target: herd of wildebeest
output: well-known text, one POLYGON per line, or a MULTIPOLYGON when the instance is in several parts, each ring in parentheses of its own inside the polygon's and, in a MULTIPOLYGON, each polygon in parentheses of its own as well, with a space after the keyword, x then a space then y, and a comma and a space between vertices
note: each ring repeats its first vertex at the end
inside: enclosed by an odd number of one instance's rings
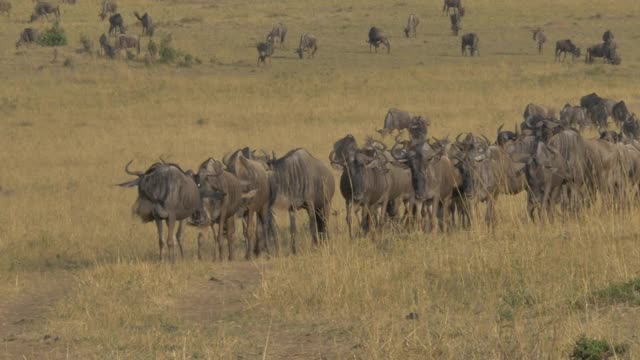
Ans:
MULTIPOLYGON (((125 34, 126 29, 123 16, 117 12, 117 5, 114 0, 102 0, 99 16, 104 21, 108 16, 109 24, 108 34, 116 37, 113 45, 109 42, 109 38, 106 34, 102 34, 99 39, 100 50, 103 55, 114 58, 122 50, 135 49, 139 56, 141 46, 139 37, 125 34)), ((589 47, 586 52, 585 63, 592 63, 594 58, 602 58, 605 63, 616 65, 621 64, 621 58, 617 51, 617 46, 612 32, 607 30, 603 36, 603 42, 589 47)), ((285 24, 277 23, 267 35, 265 41, 259 42, 256 46, 258 54, 258 65, 263 64, 273 56, 277 42, 282 49, 288 30, 285 24)), ((452 34, 456 36, 462 27, 462 20, 466 12, 461 0, 444 0, 443 12, 450 16, 452 34), (449 14, 452 9, 454 14, 449 14)), ((60 18, 60 6, 54 6, 50 3, 42 0, 36 0, 36 4, 30 19, 30 23, 40 19, 48 19, 50 14, 60 18)), ((302 60, 305 54, 309 57, 313 57, 318 49, 318 39, 309 33, 305 32, 301 35, 298 47, 295 51, 302 60)), ((581 56, 581 49, 574 44, 569 38, 556 41, 555 59, 564 61, 567 55, 571 53, 574 59, 581 56)), ((375 26, 370 28, 367 41, 371 50, 377 50, 380 45, 384 45, 390 54, 391 46, 389 39, 380 28, 375 26)), ((467 48, 472 56, 479 54, 479 36, 474 32, 469 32, 461 36, 461 52, 463 56, 467 54, 467 48)), ((16 44, 16 48, 38 42, 41 32, 37 29, 29 27, 22 31, 16 44)), ((135 11, 135 16, 142 25, 142 35, 152 37, 155 29, 151 16, 147 13, 141 16, 135 11)), ((403 30, 407 38, 417 36, 417 30, 420 20, 414 13, 408 16, 407 23, 403 30)), ((547 38, 543 29, 536 27, 533 31, 533 40, 537 43, 539 53, 542 53, 547 38)), ((0 0, 0 13, 5 12, 8 16, 12 7, 9 0, 0 0)), ((70 4, 75 4, 77 0, 62 0, 70 4)), ((149 47, 151 52, 156 47, 149 47)))
MULTIPOLYGON (((481 202, 486 203, 485 223, 492 229, 496 225, 495 204, 499 196, 527 193, 527 214, 532 221, 552 221, 559 216, 575 216, 598 201, 617 210, 624 210, 640 197, 640 125, 635 114, 629 112, 625 102, 603 98, 594 93, 581 97, 579 105, 566 104, 558 114, 543 106, 531 103, 526 106, 521 123, 512 131, 499 127, 494 140, 471 133, 461 133, 454 140, 428 138, 429 120, 392 107, 386 115, 377 140, 370 137, 361 145, 351 134, 339 139, 328 156, 330 165, 341 172, 338 185, 346 206, 346 219, 350 237, 368 234, 374 238, 390 231, 444 232, 471 226, 471 212, 481 202), (598 129, 600 137, 587 138, 581 134, 587 128, 598 129), (397 132, 392 147, 384 141, 397 132), (608 130, 611 118, 619 131, 608 130)), ((139 188, 133 211, 145 222, 156 221, 161 259, 163 250, 163 220, 168 227, 167 241, 170 259, 174 260, 174 241, 181 251, 185 222, 201 228, 211 227, 215 244, 213 257, 222 259, 225 234, 228 246, 228 258, 233 260, 235 223, 237 218, 242 219, 247 259, 264 251, 279 253, 279 243, 273 215, 276 209, 286 210, 289 214, 292 253, 296 252, 296 210, 307 210, 311 238, 314 245, 329 238, 328 224, 336 182, 330 167, 303 148, 293 149, 281 157, 263 150, 252 150, 247 147, 226 154, 220 161, 213 158, 206 159, 195 172, 161 160, 144 171, 131 171, 128 163, 124 170, 137 178, 119 185, 139 188)), ((205 236, 201 232, 198 238, 198 258, 205 236)))

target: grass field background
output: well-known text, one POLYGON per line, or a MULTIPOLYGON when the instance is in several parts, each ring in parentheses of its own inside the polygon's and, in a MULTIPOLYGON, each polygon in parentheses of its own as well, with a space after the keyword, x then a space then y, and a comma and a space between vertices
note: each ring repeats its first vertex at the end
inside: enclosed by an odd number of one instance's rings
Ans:
POLYGON ((51 26, 45 23, 27 24, 33 3, 14 1, 11 18, 0 18, 0 114, 0 256, 0 316, 6 326, 0 353, 10 358, 248 358, 334 358, 530 359, 567 357, 580 333, 628 345, 631 354, 637 354, 640 313, 633 295, 620 301, 606 295, 611 286, 637 278, 640 268, 638 209, 619 214, 597 206, 576 219, 541 226, 527 222, 523 195, 498 199, 499 228, 491 233, 477 220, 470 231, 455 231, 445 236, 388 232, 376 245, 368 239, 349 240, 345 234, 344 205, 338 191, 334 199, 333 238, 326 247, 294 256, 221 264, 195 260, 195 229, 186 231, 186 257, 174 265, 158 264, 155 226, 142 224, 130 215, 136 192, 113 186, 129 178, 122 169, 130 159, 141 170, 160 157, 193 169, 204 160, 247 145, 280 153, 303 146, 326 163, 333 142, 349 132, 361 140, 376 133, 389 106, 406 109, 432 119, 430 135, 452 138, 464 130, 493 137, 500 123, 512 128, 530 101, 559 109, 591 92, 625 101, 633 112, 640 108, 640 50, 635 46, 640 38, 640 4, 634 1, 511 1, 467 0, 462 33, 473 31, 480 36, 480 57, 460 57, 460 38, 452 36, 440 1, 130 1, 118 3, 130 33, 141 33, 132 11, 149 12, 157 25, 156 38, 172 33, 174 46, 203 60, 190 68, 133 61, 115 61, 76 53, 81 33, 96 40, 109 26, 98 19, 99 2, 80 0, 76 6, 61 4, 61 23, 71 43, 58 50, 58 61, 52 64, 53 48, 14 49, 22 28, 51 26), (584 65, 584 58, 562 64, 553 62, 555 40, 570 38, 583 49, 598 42, 606 29, 614 31, 622 59, 621 66, 584 65), (257 68, 255 46, 277 21, 287 24, 289 32, 284 49, 277 49, 269 66, 257 68), (383 28, 391 41, 391 53, 370 54, 365 39, 370 26, 383 28), (316 35, 320 45, 315 59, 300 61, 293 52, 302 31, 316 35), (417 38, 405 39, 402 29, 411 12, 421 17, 417 38), (529 29, 542 25, 549 40, 540 56, 529 29), (63 67, 65 58, 72 58, 74 67, 63 67), (408 313, 418 313, 418 320, 406 320, 408 313))

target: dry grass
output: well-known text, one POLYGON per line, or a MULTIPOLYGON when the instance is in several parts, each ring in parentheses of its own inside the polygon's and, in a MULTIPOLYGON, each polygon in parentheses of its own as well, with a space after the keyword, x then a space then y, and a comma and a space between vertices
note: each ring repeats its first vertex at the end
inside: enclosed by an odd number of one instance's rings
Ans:
MULTIPOLYGON (((62 346, 53 356, 104 358, 212 358, 261 357, 266 343, 267 357, 450 358, 558 358, 569 355, 572 342, 582 333, 629 344, 632 354, 638 352, 638 308, 627 305, 595 306, 587 300, 592 291, 635 278, 640 271, 638 211, 614 214, 599 206, 577 219, 540 226, 526 221, 523 196, 499 199, 500 227, 492 234, 479 224, 469 231, 440 236, 390 234, 379 244, 345 238, 343 204, 338 193, 333 202, 340 215, 333 222, 335 236, 327 247, 298 256, 256 261, 262 281, 245 291, 241 309, 208 323, 179 314, 180 302, 212 275, 228 271, 219 265, 195 261, 195 231, 187 230, 187 258, 174 266, 156 264, 157 247, 154 226, 143 226, 129 215, 136 192, 112 186, 127 178, 121 168, 130 159, 141 169, 161 156, 189 167, 243 145, 283 152, 301 145, 325 160, 334 141, 350 132, 360 139, 375 133, 388 107, 405 108, 432 118, 432 135, 453 137, 466 129, 492 137, 498 125, 518 122, 526 102, 536 102, 559 108, 592 91, 613 98, 623 98, 632 109, 640 109, 640 92, 635 81, 640 75, 637 22, 640 11, 633 0, 606 3, 588 0, 526 2, 469 0, 462 30, 480 34, 480 58, 460 58, 459 39, 451 36, 439 2, 331 1, 327 2, 169 1, 138 0, 119 5, 131 32, 139 33, 132 11, 148 11, 158 24, 157 36, 172 32, 175 46, 205 61, 188 69, 163 65, 144 66, 143 59, 111 61, 88 55, 74 55, 74 68, 51 63, 52 49, 40 48, 16 51, 13 45, 30 12, 31 2, 15 3, 11 19, 0 20, 0 72, 3 82, 0 92, 0 160, 6 168, 0 175, 0 292, 17 298, 37 282, 20 282, 38 274, 68 289, 64 298, 46 299, 53 307, 34 333, 60 335, 62 346), (624 62, 618 67, 577 63, 553 64, 554 40, 573 38, 583 49, 597 42, 605 29, 614 31, 624 62), (271 66, 257 69, 255 45, 276 21, 289 25, 287 48, 276 52, 271 66), (391 37, 392 54, 369 54, 364 40, 371 25, 381 26, 391 37), (316 35, 320 47, 315 60, 299 61, 293 50, 302 31, 316 35), (405 40, 401 31, 410 12, 422 17, 417 39, 405 40), (550 42, 540 57, 528 29, 543 24, 550 42), (416 321, 404 318, 412 311, 420 316, 416 321)), ((98 21, 98 2, 84 1, 74 6, 62 5, 62 23, 72 43, 58 54, 62 60, 80 48, 79 34, 88 34, 95 41, 108 26, 98 21)), ((201 302, 202 311, 218 311, 201 302)))

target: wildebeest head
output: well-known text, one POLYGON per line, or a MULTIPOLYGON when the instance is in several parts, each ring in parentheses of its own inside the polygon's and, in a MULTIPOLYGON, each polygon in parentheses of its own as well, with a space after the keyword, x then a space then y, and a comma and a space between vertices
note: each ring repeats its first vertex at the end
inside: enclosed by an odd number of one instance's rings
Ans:
POLYGON ((610 130, 606 130, 608 131, 604 131, 600 132, 600 139, 603 140, 613 143, 618 143, 621 139, 620 135, 614 131, 610 130))
POLYGON ((329 158, 332 166, 336 168, 343 169, 353 158, 358 150, 358 146, 356 141, 353 135, 349 134, 344 137, 336 142, 333 147, 333 151, 330 153, 329 158))
POLYGON ((408 128, 409 133, 411 138, 413 142, 421 142, 426 140, 428 129, 429 124, 430 126, 430 121, 426 119, 421 116, 417 116, 412 118, 411 122, 408 128))
MULTIPOLYGON (((516 140, 517 136, 516 132, 514 132, 506 130, 502 130, 502 129, 504 125, 503 123, 497 130, 497 136, 495 144, 499 146, 504 148, 504 146, 508 143, 516 140)), ((517 131, 517 126, 516 129, 517 131)))
POLYGON ((621 127, 621 133, 636 140, 640 140, 640 124, 635 114, 631 114, 627 119, 625 119, 621 127))
POLYGON ((414 144, 409 147, 404 143, 397 141, 390 153, 396 161, 410 169, 412 185, 414 189, 416 198, 421 201, 427 200, 428 195, 427 190, 429 180, 428 177, 428 168, 432 162, 440 160, 445 151, 446 146, 440 146, 439 151, 436 151, 426 142, 414 144))
POLYGON ((351 176, 353 196, 353 199, 357 202, 364 200, 366 188, 365 183, 367 177, 371 175, 371 170, 380 172, 381 173, 386 172, 385 166, 387 162, 386 158, 378 150, 372 149, 360 149, 355 152, 349 164, 349 168, 351 176))

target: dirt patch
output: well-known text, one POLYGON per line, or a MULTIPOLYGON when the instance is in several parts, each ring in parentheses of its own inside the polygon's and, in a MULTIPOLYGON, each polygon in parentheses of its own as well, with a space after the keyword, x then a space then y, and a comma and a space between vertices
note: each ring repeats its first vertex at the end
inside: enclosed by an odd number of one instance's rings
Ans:
POLYGON ((270 359, 333 359, 353 357, 358 347, 353 341, 350 327, 340 322, 330 319, 319 319, 312 321, 301 321, 289 320, 256 304, 254 293, 259 289, 265 268, 261 269, 255 263, 235 262, 223 266, 212 272, 208 279, 196 284, 179 299, 177 312, 182 320, 191 326, 212 330, 223 327, 227 332, 236 333, 249 340, 250 346, 243 348, 242 353, 233 354, 240 357, 256 357, 270 359))
POLYGON ((16 294, 0 297, 0 357, 11 359, 15 358, 26 359, 57 359, 66 357, 64 342, 58 335, 47 333, 47 315, 53 306, 65 296, 73 281, 69 274, 62 272, 38 274, 21 274, 19 278, 25 287, 16 294))

